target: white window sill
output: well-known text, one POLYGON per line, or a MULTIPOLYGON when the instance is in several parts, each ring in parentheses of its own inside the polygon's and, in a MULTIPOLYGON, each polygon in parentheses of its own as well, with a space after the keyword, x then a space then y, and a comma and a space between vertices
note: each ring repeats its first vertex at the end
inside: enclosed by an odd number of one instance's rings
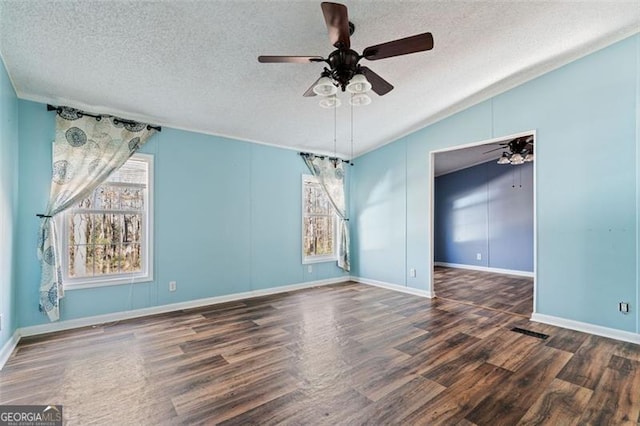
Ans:
POLYGON ((136 277, 115 277, 108 279, 108 278, 97 280, 84 281, 80 280, 68 281, 64 282, 64 290, 68 291, 101 287, 141 283, 154 281, 152 276, 138 276, 136 277))
POLYGON ((319 256, 317 257, 311 257, 303 258, 302 263, 303 265, 310 264, 320 263, 331 262, 336 262, 338 257, 334 256, 330 257, 324 256, 319 256))

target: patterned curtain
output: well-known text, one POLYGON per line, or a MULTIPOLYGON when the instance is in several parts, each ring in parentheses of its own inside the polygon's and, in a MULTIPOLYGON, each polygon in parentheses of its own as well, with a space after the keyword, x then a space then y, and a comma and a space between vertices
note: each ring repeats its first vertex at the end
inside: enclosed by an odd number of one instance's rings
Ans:
POLYGON ((59 250, 54 217, 90 194, 93 190, 107 179, 111 173, 123 165, 130 157, 156 131, 146 124, 128 121, 109 116, 93 116, 71 108, 59 107, 57 110, 55 139, 53 143, 53 167, 50 195, 46 211, 42 218, 38 248, 38 256, 41 266, 40 301, 40 310, 46 313, 51 321, 59 320, 59 301, 63 295, 59 250))
POLYGON ((322 157, 311 154, 302 154, 302 157, 310 171, 319 181, 340 219, 340 223, 338 229, 338 244, 337 248, 338 256, 337 265, 345 271, 350 271, 350 246, 348 219, 346 213, 345 196, 344 179, 345 175, 344 164, 341 160, 334 158, 322 157))

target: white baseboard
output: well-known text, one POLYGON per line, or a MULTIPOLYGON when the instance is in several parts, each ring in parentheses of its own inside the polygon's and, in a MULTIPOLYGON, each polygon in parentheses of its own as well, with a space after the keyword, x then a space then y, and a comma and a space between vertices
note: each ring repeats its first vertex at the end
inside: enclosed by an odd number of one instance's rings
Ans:
POLYGON ((352 276, 351 280, 364 284, 370 285, 387 289, 401 292, 419 296, 429 298, 433 298, 434 294, 432 290, 422 290, 409 287, 401 285, 384 282, 370 279, 366 278, 352 276))
POLYGON ((186 309, 188 309, 268 295, 333 284, 347 281, 351 278, 348 276, 344 276, 330 279, 319 280, 296 284, 225 295, 199 299, 157 306, 75 319, 61 321, 20 328, 20 336, 30 336, 88 326, 97 325, 110 322, 129 319, 186 309))
POLYGON ((13 334, 0 350, 0 371, 4 367, 5 363, 6 363, 16 347, 20 339, 20 334, 18 329, 13 334))
POLYGON ((526 277, 534 277, 534 272, 515 270, 505 269, 471 265, 461 264, 442 262, 434 262, 434 266, 438 266, 462 269, 479 271, 496 273, 512 275, 526 277))
POLYGON ((531 317, 532 321, 538 322, 551 325, 574 330, 600 336, 628 342, 640 344, 640 334, 605 327, 577 321, 553 316, 535 313, 531 317))

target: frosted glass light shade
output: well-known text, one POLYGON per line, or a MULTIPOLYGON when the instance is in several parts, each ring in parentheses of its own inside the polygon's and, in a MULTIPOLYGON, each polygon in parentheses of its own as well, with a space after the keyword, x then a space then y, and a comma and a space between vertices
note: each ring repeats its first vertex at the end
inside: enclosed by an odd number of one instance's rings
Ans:
POLYGON ((497 162, 497 164, 510 164, 509 155, 505 152, 504 151, 502 155, 497 162))
POLYGON ((359 93, 365 93, 370 90, 372 86, 363 74, 355 74, 350 81, 346 88, 350 93, 358 94, 359 93))
POLYGON ((319 103, 320 106, 327 109, 336 108, 340 106, 341 105, 341 101, 335 96, 329 96, 322 98, 319 103))
POLYGON ((320 96, 328 96, 335 95, 338 89, 333 83, 333 82, 330 78, 325 76, 320 78, 314 87, 313 92, 320 96))
POLYGON ((361 106, 370 104, 372 102, 371 98, 367 95, 363 93, 357 93, 359 94, 354 94, 350 99, 350 104, 354 106, 361 106))
POLYGON ((511 156, 510 161, 512 165, 516 165, 523 164, 524 160, 524 159, 520 153, 516 153, 511 156))

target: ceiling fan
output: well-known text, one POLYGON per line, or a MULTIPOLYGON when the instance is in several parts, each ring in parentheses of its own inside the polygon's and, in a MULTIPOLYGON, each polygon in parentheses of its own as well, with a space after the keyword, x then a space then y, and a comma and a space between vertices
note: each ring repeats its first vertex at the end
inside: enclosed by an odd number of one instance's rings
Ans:
POLYGON ((350 37, 355 29, 354 24, 349 21, 347 7, 342 4, 327 2, 322 2, 321 7, 329 34, 330 41, 336 49, 326 59, 319 56, 259 56, 258 61, 262 63, 309 63, 324 62, 328 65, 323 71, 319 79, 304 93, 305 97, 320 95, 329 96, 336 93, 338 87, 353 93, 363 93, 370 89, 380 96, 387 94, 395 87, 367 67, 359 64, 360 59, 376 60, 429 50, 433 49, 433 39, 432 34, 428 32, 368 47, 360 54, 350 48, 350 37))
POLYGON ((507 142, 500 143, 501 146, 482 153, 485 154, 498 150, 503 150, 508 149, 510 152, 504 151, 498 160, 498 164, 510 164, 517 165, 526 162, 534 161, 534 149, 533 138, 532 134, 527 136, 519 137, 507 142))

